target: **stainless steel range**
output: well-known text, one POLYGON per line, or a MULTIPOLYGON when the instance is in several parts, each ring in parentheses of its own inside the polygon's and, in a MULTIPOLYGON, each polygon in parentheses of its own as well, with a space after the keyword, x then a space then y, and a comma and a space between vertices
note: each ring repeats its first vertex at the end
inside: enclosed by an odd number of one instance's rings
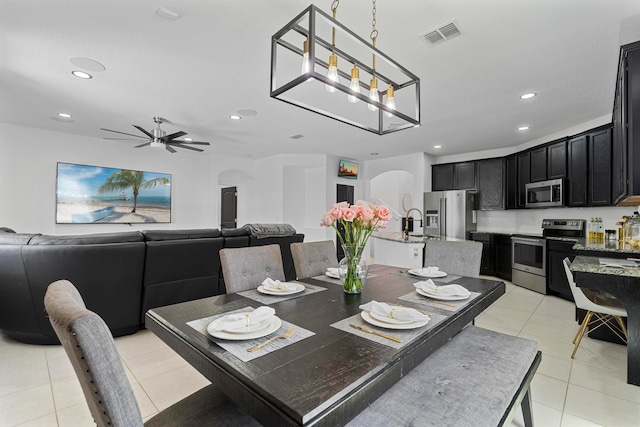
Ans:
POLYGON ((543 294, 547 294, 547 283, 546 279, 547 271, 547 237, 584 237, 585 229, 585 220, 579 219, 543 219, 542 224, 542 234, 516 234, 511 237, 512 243, 512 283, 543 294))

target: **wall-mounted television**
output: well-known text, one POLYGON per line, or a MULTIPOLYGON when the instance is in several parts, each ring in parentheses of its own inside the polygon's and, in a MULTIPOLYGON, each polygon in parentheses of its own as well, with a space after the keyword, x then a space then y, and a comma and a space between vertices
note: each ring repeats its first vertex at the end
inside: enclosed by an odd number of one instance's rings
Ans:
POLYGON ((338 177, 342 177, 352 179, 357 179, 358 175, 358 163, 346 160, 339 160, 339 166, 338 177))
POLYGON ((56 193, 56 223, 63 224, 114 223, 171 223, 171 174, 76 164, 58 162, 57 166, 56 193))

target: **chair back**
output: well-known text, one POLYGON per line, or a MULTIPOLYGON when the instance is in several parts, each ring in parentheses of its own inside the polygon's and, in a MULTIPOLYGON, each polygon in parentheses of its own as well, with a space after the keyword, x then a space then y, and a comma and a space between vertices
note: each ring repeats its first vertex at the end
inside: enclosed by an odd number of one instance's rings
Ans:
POLYGON ((66 280, 59 280, 49 285, 45 294, 44 303, 51 324, 71 362, 78 378, 93 418, 98 426, 143 426, 139 408, 131 387, 124 370, 111 333, 102 318, 86 308, 81 295, 72 283, 66 280))
POLYGON ((290 247, 297 278, 301 279, 321 275, 325 273, 328 267, 337 267, 337 255, 334 243, 330 240, 322 241, 298 243, 292 243, 290 247))
POLYGON ((285 277, 282 258, 279 245, 273 244, 274 245, 257 246, 241 248, 226 248, 220 250, 220 260, 227 294, 228 293, 234 293, 246 290, 257 288, 264 279, 269 278, 276 280, 285 281, 285 277))
POLYGON ((426 240, 424 250, 424 267, 434 266, 449 274, 454 274, 472 277, 479 277, 480 269, 482 254, 482 243, 473 241, 454 241, 426 240))

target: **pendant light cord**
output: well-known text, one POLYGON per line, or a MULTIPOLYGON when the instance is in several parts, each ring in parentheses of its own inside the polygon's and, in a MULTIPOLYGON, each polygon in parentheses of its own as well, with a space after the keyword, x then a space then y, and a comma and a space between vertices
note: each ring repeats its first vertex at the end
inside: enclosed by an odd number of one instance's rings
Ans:
MULTIPOLYGON (((335 21, 337 14, 337 9, 339 5, 339 0, 334 0, 331 5, 331 9, 333 13, 333 18, 335 21)), ((335 27, 332 27, 332 46, 335 47, 335 30, 336 32, 335 27)))
MULTIPOLYGON (((378 34, 378 30, 376 28, 376 22, 377 24, 376 17, 376 0, 372 0, 372 30, 370 34, 370 37, 372 41, 372 45, 376 48, 376 42, 378 34)), ((372 68, 375 72, 376 66, 376 57, 375 53, 373 53, 372 58, 372 68)))

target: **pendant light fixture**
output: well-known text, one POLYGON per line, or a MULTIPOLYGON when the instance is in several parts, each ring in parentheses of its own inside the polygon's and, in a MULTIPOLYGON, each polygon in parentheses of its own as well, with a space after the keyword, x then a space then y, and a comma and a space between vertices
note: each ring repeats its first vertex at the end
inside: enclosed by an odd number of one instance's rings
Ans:
POLYGON ((271 97, 342 122, 382 135, 420 125, 420 79, 377 48, 378 31, 376 27, 376 0, 372 0, 372 30, 368 42, 336 20, 339 0, 333 0, 331 5, 332 17, 311 5, 272 36, 271 67, 271 97), (343 92, 347 98, 332 95, 339 91, 343 92), (380 93, 380 84, 387 88, 380 93), (345 64, 343 69, 339 68, 340 63, 345 64))

